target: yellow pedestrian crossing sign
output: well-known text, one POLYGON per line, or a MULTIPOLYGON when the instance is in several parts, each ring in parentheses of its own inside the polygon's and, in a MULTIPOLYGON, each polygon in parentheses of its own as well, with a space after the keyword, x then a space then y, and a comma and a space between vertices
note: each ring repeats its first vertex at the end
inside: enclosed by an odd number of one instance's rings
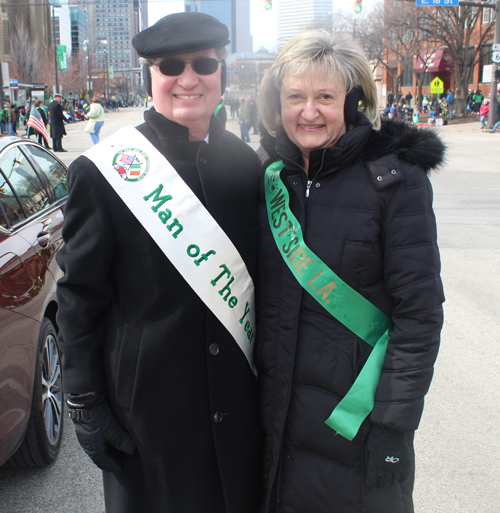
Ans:
POLYGON ((440 94, 444 92, 444 86, 443 81, 440 80, 439 77, 435 77, 432 81, 430 85, 430 94, 440 94))

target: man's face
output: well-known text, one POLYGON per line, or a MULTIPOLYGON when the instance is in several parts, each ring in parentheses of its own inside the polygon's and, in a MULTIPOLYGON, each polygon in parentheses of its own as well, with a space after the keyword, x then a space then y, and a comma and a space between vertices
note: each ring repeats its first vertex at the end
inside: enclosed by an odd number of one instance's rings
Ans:
MULTIPOLYGON (((209 121, 221 97, 220 63, 216 72, 210 75, 200 75, 195 72, 190 64, 186 64, 185 68, 181 75, 175 76, 164 76, 159 70, 158 66, 151 66, 152 90, 155 109, 169 119, 190 129, 190 133, 208 130, 209 121)), ((187 53, 169 57, 188 61, 201 57, 209 57, 217 59, 215 48, 196 52, 187 53)), ((154 62, 159 62, 167 58, 157 58, 154 62)))

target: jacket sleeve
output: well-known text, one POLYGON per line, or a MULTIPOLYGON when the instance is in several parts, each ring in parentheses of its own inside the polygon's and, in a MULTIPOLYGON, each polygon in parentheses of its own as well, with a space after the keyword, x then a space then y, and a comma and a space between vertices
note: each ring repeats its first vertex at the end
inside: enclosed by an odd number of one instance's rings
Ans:
POLYGON ((405 179, 392 198, 382 224, 382 244, 384 255, 384 275, 386 291, 393 298, 394 306, 392 317, 394 328, 388 344, 387 352, 375 400, 375 405, 370 418, 374 424, 402 431, 411 431, 417 429, 423 411, 424 397, 428 390, 433 376, 433 366, 438 353, 443 317, 442 306, 444 294, 440 276, 440 259, 437 244, 437 233, 435 217, 432 207, 432 187, 423 170, 417 166, 409 168, 405 179))
POLYGON ((100 188, 91 177, 99 172, 92 163, 83 156, 71 164, 68 173, 68 185, 69 195, 65 210, 65 224, 63 230, 63 237, 65 244, 58 253, 57 261, 65 275, 58 282, 57 294, 59 306, 57 320, 60 330, 60 345, 63 355, 64 390, 68 393, 83 393, 93 391, 103 391, 105 387, 101 358, 101 354, 105 337, 106 315, 112 299, 113 289, 111 270, 114 242, 111 219, 100 188))

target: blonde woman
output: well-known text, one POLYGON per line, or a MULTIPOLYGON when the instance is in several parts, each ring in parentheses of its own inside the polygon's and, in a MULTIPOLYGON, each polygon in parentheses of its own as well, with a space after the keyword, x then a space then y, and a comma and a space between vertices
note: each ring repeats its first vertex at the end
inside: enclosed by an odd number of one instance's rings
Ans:
POLYGON ((99 134, 102 127, 104 123, 104 109, 101 103, 101 101, 98 97, 94 97, 91 104, 90 108, 87 114, 89 120, 85 128, 85 132, 89 133, 90 136, 94 145, 99 143, 99 134))
POLYGON ((317 30, 301 33, 287 43, 264 78, 259 97, 260 114, 268 133, 264 135, 259 153, 266 171, 260 209, 261 230, 256 359, 260 378, 262 418, 265 432, 264 470, 265 492, 261 513, 411 513, 414 469, 413 436, 419 423, 440 340, 443 296, 431 186, 426 174, 444 160, 444 147, 436 135, 390 120, 381 127, 373 73, 361 48, 350 36, 317 30))

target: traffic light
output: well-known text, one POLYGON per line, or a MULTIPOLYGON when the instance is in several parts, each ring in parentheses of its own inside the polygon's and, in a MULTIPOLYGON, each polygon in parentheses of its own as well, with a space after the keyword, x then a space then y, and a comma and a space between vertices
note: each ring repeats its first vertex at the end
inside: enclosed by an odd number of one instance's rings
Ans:
POLYGON ((270 10, 272 7, 272 0, 266 0, 265 3, 265 8, 266 10, 270 10))
POLYGON ((357 14, 361 13, 362 9, 362 0, 355 0, 355 6, 354 10, 356 14, 357 14))

